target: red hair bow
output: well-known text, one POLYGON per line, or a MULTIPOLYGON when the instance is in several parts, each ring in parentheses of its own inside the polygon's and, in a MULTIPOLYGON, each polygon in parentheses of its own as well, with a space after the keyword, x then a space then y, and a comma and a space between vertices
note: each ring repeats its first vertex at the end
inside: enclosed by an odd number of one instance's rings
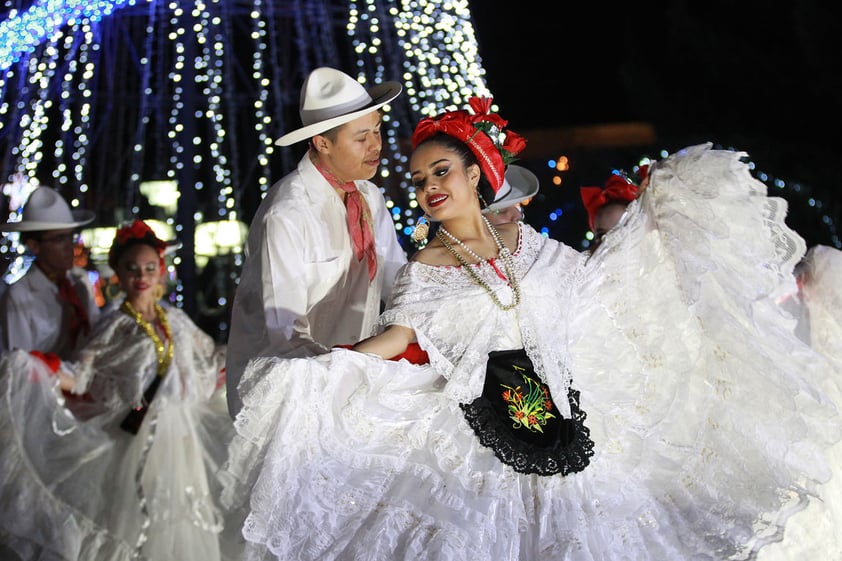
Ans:
POLYGON ((508 122, 497 114, 490 112, 492 98, 472 97, 469 101, 473 114, 465 110, 450 111, 436 117, 428 117, 421 120, 416 127, 412 137, 413 150, 425 140, 438 133, 443 133, 465 143, 475 156, 484 175, 488 180, 495 193, 499 191, 504 179, 506 164, 526 147, 526 139, 511 131, 505 131, 505 137, 501 142, 499 138, 508 122))
POLYGON ((116 233, 116 239, 121 245, 132 239, 142 239, 149 235, 153 237, 156 237, 153 230, 144 222, 136 219, 132 223, 123 226, 118 229, 116 233))
POLYGON ((109 265, 116 271, 116 254, 123 247, 133 240, 141 240, 155 248, 160 256, 162 268, 163 266, 163 257, 167 244, 158 238, 152 229, 143 220, 135 219, 134 221, 119 228, 116 233, 114 241, 109 251, 109 265))
POLYGON ((580 195, 587 212, 589 220, 589 226, 593 231, 595 217, 598 211, 607 204, 616 202, 628 204, 637 198, 638 190, 638 186, 631 182, 631 180, 620 174, 612 174, 605 183, 605 188, 595 187, 584 187, 580 188, 580 195))

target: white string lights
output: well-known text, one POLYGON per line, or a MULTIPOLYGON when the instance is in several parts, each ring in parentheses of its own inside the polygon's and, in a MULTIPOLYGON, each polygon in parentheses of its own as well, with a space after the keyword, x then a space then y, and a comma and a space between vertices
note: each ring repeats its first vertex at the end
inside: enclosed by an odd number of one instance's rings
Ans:
MULTIPOLYGON (((165 218, 179 234, 191 226, 177 221, 236 220, 255 209, 242 207, 255 191, 262 194, 296 164, 289 150, 274 148, 274 139, 297 124, 298 89, 306 72, 319 65, 347 67, 362 81, 402 80, 406 93, 385 108, 383 164, 379 176, 398 231, 409 237, 418 205, 408 179, 406 139, 421 116, 465 105, 470 94, 488 95, 467 1, 428 0, 424 1, 354 0, 343 10, 329 0, 202 0, 153 2, 149 0, 5 0, 5 19, 0 25, 0 172, 5 180, 20 171, 29 182, 53 185, 75 206, 112 206, 116 222, 143 212, 142 181, 178 181, 180 190, 192 189, 196 210, 165 218)), ((181 196, 180 205, 192 200, 181 196)))
POLYGON ((411 121, 407 124, 388 112, 384 114, 384 160, 379 172, 383 183, 396 182, 400 184, 399 196, 392 196, 388 190, 384 193, 398 231, 408 239, 412 232, 418 207, 414 188, 409 180, 407 150, 399 142, 411 135, 412 127, 421 117, 435 115, 447 110, 466 107, 468 99, 474 95, 491 96, 484 82, 485 71, 482 66, 467 0, 404 0, 398 3, 365 0, 349 2, 348 33, 351 37, 360 80, 370 79, 375 82, 400 79, 405 91, 397 101, 408 104, 411 121))
MULTIPOLYGON (((266 60, 269 50, 267 43, 267 20, 260 16, 264 8, 264 0, 255 0, 253 8, 250 13, 251 32, 250 36, 254 43, 254 55, 252 59, 251 78, 255 82, 257 94, 253 102, 254 116, 254 127, 258 140, 258 150, 256 157, 261 173, 258 178, 258 186, 261 192, 265 193, 270 185, 270 157, 273 152, 273 139, 269 132, 272 121, 271 117, 267 111, 267 105, 270 95, 270 81, 265 72, 266 60)), ((267 8, 271 10, 271 0, 267 0, 267 8)))
MULTIPOLYGON (((296 165, 292 150, 274 147, 274 139, 298 125, 298 92, 307 71, 323 64, 341 67, 362 81, 401 80, 405 92, 385 108, 383 127, 383 162, 378 177, 398 231, 407 241, 420 211, 407 173, 408 139, 419 118, 465 107, 472 95, 490 96, 467 0, 351 0, 346 3, 324 0, 198 0, 153 2, 149 0, 5 0, 0 36, 0 181, 7 182, 18 172, 29 182, 48 184, 61 190, 72 206, 116 208, 115 222, 143 210, 140 182, 158 180, 178 181, 181 191, 190 190, 195 210, 166 218, 177 232, 204 220, 246 220, 271 185, 296 165)), ((811 197, 820 220, 836 233, 833 218, 818 197, 811 197)), ((775 189, 808 189, 793 182, 775 182, 775 189)), ((551 217, 530 217, 537 228, 551 226, 551 217)), ((179 204, 190 205, 191 197, 182 197, 179 204)))
POLYGON ((73 27, 79 21, 96 22, 110 15, 117 9, 125 5, 134 5, 137 0, 39 0, 25 10, 20 11, 11 0, 6 2, 8 16, 0 25, 0 69, 5 70, 34 51, 46 41, 56 40, 65 33, 65 26, 73 27))

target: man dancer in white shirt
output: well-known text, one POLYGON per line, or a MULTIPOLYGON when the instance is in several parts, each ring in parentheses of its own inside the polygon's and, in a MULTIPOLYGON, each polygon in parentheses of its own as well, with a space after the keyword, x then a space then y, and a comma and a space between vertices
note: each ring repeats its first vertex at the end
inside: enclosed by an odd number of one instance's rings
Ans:
POLYGON ((40 186, 33 191, 24 205, 21 220, 0 225, 0 230, 21 232, 21 241, 35 258, 27 272, 8 287, 0 299, 0 350, 20 349, 55 354, 64 359, 70 359, 86 340, 100 313, 95 300, 92 287, 85 271, 73 266, 75 230, 93 221, 96 215, 93 211, 77 209, 73 211, 59 193, 50 187, 40 186))
POLYGON ((340 70, 324 67, 313 70, 303 85, 300 100, 300 114, 303 126, 281 137, 275 144, 287 146, 305 139, 311 143, 295 170, 273 185, 254 216, 247 241, 246 258, 233 305, 226 363, 228 407, 233 418, 242 406, 236 389, 250 359, 269 356, 300 357, 324 353, 337 345, 350 345, 371 335, 381 309, 381 301, 387 300, 397 271, 407 260, 397 238, 394 224, 379 187, 369 181, 377 172, 382 144, 380 108, 400 94, 401 85, 387 81, 368 90, 340 70))
POLYGON ((538 194, 540 184, 537 176, 525 167, 509 164, 506 169, 503 189, 507 183, 509 192, 499 200, 491 204, 482 211, 493 225, 524 221, 524 210, 522 204, 530 200, 538 194))

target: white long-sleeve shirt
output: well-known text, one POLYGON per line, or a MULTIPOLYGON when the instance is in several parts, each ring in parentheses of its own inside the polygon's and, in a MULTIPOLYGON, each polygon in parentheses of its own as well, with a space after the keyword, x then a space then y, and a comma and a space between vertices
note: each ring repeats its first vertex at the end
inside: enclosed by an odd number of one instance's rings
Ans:
MULTIPOLYGON (((34 264, 19 280, 9 286, 0 299, 0 350, 22 349, 27 351, 36 350, 55 353, 66 359, 72 357, 76 349, 80 348, 87 338, 84 334, 79 334, 75 348, 71 343, 71 338, 69 330, 70 310, 60 299, 58 287, 34 264)), ((93 289, 84 270, 73 268, 67 274, 87 312, 92 327, 99 318, 100 312, 93 295, 93 289)))
POLYGON ((393 221, 378 186, 368 181, 355 182, 371 210, 378 261, 377 275, 369 282, 366 259, 355 259, 347 223, 347 213, 342 200, 305 154, 294 171, 275 184, 264 199, 253 218, 247 242, 245 262, 233 305, 226 366, 228 404, 231 415, 235 416, 241 405, 237 391, 240 378, 249 360, 269 356, 298 357, 320 354, 339 344, 352 344, 372 334, 381 310, 381 302, 388 299, 397 270, 406 262, 406 256, 398 241, 393 221))

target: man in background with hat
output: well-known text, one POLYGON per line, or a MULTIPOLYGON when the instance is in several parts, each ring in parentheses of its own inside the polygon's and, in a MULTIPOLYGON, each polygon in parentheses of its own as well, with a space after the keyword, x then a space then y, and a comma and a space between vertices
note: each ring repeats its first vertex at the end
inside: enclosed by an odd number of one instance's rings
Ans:
POLYGON ((539 181, 536 175, 526 168, 513 164, 509 164, 505 172, 504 183, 509 185, 508 193, 499 200, 494 202, 482 211, 493 225, 524 221, 524 214, 522 204, 535 196, 539 190, 539 181))
POLYGON ((397 271, 407 260, 397 238, 394 223, 379 187, 370 181, 378 169, 382 144, 380 108, 400 94, 401 85, 390 81, 368 89, 340 70, 324 67, 313 70, 304 82, 300 97, 300 115, 303 126, 281 137, 275 144, 286 146, 308 139, 310 148, 293 171, 275 184, 265 197, 252 220, 246 248, 246 258, 233 305, 226 366, 228 405, 233 418, 242 406, 236 389, 250 359, 268 356, 301 357, 325 353, 337 345, 349 345, 371 335, 381 310, 381 302, 387 300, 397 271))
POLYGON ((24 205, 21 220, 17 222, 6 222, 1 230, 21 232, 21 241, 34 258, 27 272, 18 280, 10 285, 0 299, 0 348, 7 350, 16 348, 57 354, 61 359, 69 359, 87 338, 100 313, 94 298, 92 287, 85 271, 73 267, 75 229, 94 221, 95 214, 91 211, 71 209, 59 193, 52 188, 41 186, 33 191, 24 205))

